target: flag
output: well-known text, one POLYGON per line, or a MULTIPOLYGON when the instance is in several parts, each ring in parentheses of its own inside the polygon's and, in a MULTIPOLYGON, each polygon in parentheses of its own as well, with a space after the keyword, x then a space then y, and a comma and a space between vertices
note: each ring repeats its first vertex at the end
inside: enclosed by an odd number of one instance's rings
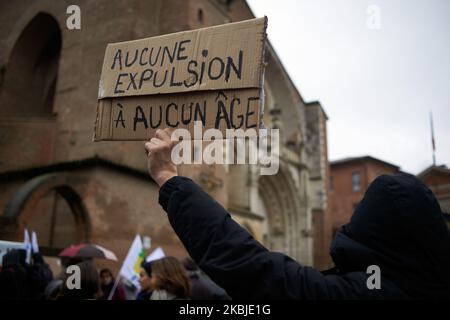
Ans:
POLYGON ((26 263, 29 264, 30 264, 31 260, 31 244, 28 231, 25 227, 24 232, 23 248, 26 250, 26 263))
POLYGON ((24 243, 22 242, 16 242, 0 240, 0 269, 1 269, 3 257, 6 254, 11 250, 23 250, 24 248, 24 243))
POLYGON ((155 249, 151 254, 147 256, 146 261, 147 262, 148 262, 160 259, 166 256, 165 255, 165 254, 161 247, 159 247, 155 249))
POLYGON ((142 240, 140 236, 141 235, 137 235, 134 240, 129 250, 120 270, 119 275, 126 279, 131 283, 137 288, 140 289, 139 280, 139 274, 141 265, 145 258, 145 255, 142 240))
POLYGON ((37 239, 37 235, 35 231, 32 231, 32 240, 31 245, 33 253, 37 253, 39 252, 39 248, 37 239))

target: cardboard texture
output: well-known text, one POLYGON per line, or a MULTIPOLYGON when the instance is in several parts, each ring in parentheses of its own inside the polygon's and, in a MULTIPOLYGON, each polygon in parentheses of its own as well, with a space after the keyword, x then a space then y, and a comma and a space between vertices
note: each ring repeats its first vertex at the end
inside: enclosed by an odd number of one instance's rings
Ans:
POLYGON ((216 128, 225 133, 225 129, 236 129, 259 128, 259 124, 262 104, 262 88, 264 67, 263 56, 266 37, 267 17, 240 22, 126 42, 108 44, 105 55, 100 82, 94 140, 148 140, 160 128, 186 128, 192 132, 195 120, 202 121, 203 129, 216 128))

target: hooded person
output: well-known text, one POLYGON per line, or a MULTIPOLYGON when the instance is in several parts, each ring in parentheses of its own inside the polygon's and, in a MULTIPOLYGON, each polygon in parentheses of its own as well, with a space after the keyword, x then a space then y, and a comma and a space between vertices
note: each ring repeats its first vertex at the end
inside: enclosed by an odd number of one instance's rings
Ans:
POLYGON ((254 239, 248 232, 232 219, 228 212, 189 178, 178 176, 177 169, 170 158, 171 151, 177 142, 171 140, 169 129, 156 131, 156 136, 144 145, 148 153, 148 170, 153 179, 160 187, 159 202, 168 215, 171 225, 190 255, 203 271, 207 274, 233 298, 270 299, 389 299, 412 298, 450 298, 450 239, 441 209, 433 194, 425 185, 412 175, 402 174, 393 176, 381 175, 371 184, 349 223, 343 227, 332 244, 330 252, 337 268, 324 273, 300 264, 284 254, 270 251, 254 239), (379 271, 380 284, 376 288, 370 285, 372 274, 367 272, 373 268, 379 271))
POLYGON ((412 175, 402 174, 391 176, 384 175, 378 178, 370 185, 363 199, 358 205, 349 223, 343 226, 332 244, 331 254, 336 266, 335 270, 340 274, 367 270, 368 265, 375 265, 379 267, 383 278, 389 280, 409 298, 450 298, 450 238, 441 209, 434 195, 425 185, 412 175))
POLYGON ((25 299, 31 299, 31 291, 28 279, 28 268, 25 261, 26 253, 25 249, 15 249, 8 252, 3 256, 2 267, 0 273, 0 300, 25 299))
POLYGON ((159 203, 167 213, 170 224, 186 248, 189 254, 202 270, 234 299, 396 299, 419 298, 450 298, 450 237, 439 204, 431 191, 414 176, 406 174, 389 176, 384 174, 373 181, 348 224, 343 227, 332 244, 331 252, 336 268, 323 273, 313 268, 302 265, 282 253, 271 252, 252 237, 246 230, 233 220, 228 212, 199 186, 189 178, 178 176, 177 166, 171 161, 172 148, 179 142, 171 140, 171 129, 157 130, 155 137, 144 145, 148 153, 148 170, 154 181, 160 186, 159 203), (378 285, 374 287, 371 281, 374 276, 380 280, 378 285))

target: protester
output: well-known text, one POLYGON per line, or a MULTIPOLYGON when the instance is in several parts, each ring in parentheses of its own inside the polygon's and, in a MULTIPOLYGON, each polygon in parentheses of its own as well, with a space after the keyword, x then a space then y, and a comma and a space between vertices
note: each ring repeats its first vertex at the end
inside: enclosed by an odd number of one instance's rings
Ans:
POLYGON ((53 279, 53 274, 48 264, 44 260, 42 255, 39 251, 32 254, 32 265, 28 267, 30 289, 31 291, 31 299, 45 299, 44 293, 47 286, 53 279))
POLYGON ((189 299, 190 287, 190 281, 182 264, 174 257, 165 257, 163 258, 152 262, 151 281, 153 289, 154 289, 149 300, 174 300, 189 299))
POLYGON ((119 282, 115 287, 115 280, 112 273, 110 269, 106 268, 105 268, 100 271, 100 278, 101 290, 102 294, 100 298, 98 299, 103 300, 126 300, 125 292, 123 287, 119 282), (115 289, 111 299, 109 299, 109 297, 113 288, 115 289))
POLYGON ((189 277, 191 282, 190 299, 195 300, 228 300, 230 299, 226 292, 205 275, 203 273, 198 267, 195 263, 190 257, 186 257, 182 262, 183 265, 189 277))
POLYGON ((350 221, 337 235, 332 245, 331 254, 336 267, 325 274, 310 267, 303 266, 285 255, 268 250, 254 239, 248 232, 232 219, 229 213, 189 178, 177 176, 177 167, 171 162, 171 150, 176 143, 170 140, 170 130, 157 130, 155 137, 145 144, 148 155, 148 169, 153 179, 160 187, 159 202, 168 215, 169 221, 191 256, 210 277, 227 291, 231 298, 262 299, 374 299, 433 298, 450 298, 450 239, 439 204, 430 190, 414 176, 405 174, 391 176, 383 175, 374 180, 356 209, 350 221), (381 285, 379 289, 368 286, 368 267, 377 265, 381 273, 381 285))
POLYGON ((137 296, 136 300, 149 300, 153 290, 152 285, 152 262, 144 262, 141 267, 140 272, 139 285, 140 283, 140 290, 137 296))
POLYGON ((30 290, 28 282, 27 269, 25 261, 26 250, 11 250, 3 256, 2 267, 0 274, 0 300, 9 299, 30 299, 30 290))
POLYGON ((80 284, 79 288, 73 288, 69 287, 69 282, 73 282, 68 278, 72 276, 72 273, 67 273, 61 287, 61 291, 58 297, 58 300, 92 300, 97 299, 100 295, 99 288, 100 290, 99 276, 97 271, 92 261, 87 260, 76 264, 79 268, 80 284))
POLYGON ((44 291, 48 283, 53 279, 53 275, 49 267, 44 261, 40 253, 34 253, 30 262, 30 264, 26 263, 26 250, 22 249, 15 249, 10 251, 3 256, 2 268, 0 274, 0 299, 44 299, 44 291))

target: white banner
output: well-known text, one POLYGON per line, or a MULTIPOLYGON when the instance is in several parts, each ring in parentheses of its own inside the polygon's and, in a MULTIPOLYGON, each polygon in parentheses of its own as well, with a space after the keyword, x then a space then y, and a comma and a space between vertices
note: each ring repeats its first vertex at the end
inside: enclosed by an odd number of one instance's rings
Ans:
POLYGON ((121 268, 119 274, 124 278, 133 284, 136 288, 140 288, 139 281, 139 275, 141 264, 144 260, 145 256, 143 245, 141 237, 137 235, 134 240, 130 248, 121 268))

